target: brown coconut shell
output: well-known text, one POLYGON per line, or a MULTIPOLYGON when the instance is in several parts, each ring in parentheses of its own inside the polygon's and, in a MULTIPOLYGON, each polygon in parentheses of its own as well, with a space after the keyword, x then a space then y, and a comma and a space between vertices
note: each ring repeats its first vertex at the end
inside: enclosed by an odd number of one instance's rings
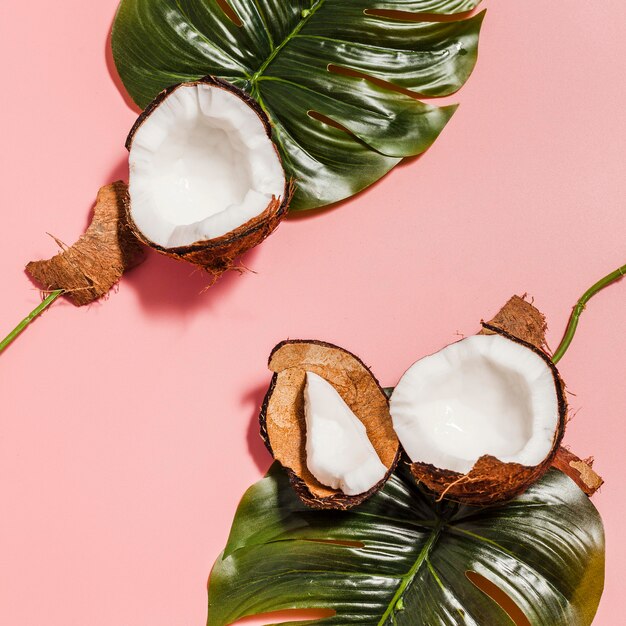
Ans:
POLYGON ((361 503, 380 490, 396 467, 399 457, 400 445, 392 425, 387 396, 367 366, 357 357, 344 349, 332 344, 311 340, 287 340, 277 345, 271 353, 268 365, 274 373, 262 406, 260 417, 261 435, 270 453, 286 468, 291 482, 297 494, 304 503, 314 508, 346 510, 361 503), (303 396, 307 370, 317 374, 333 385, 345 402, 366 427, 367 434, 382 462, 388 469, 386 476, 370 490, 362 494, 350 496, 321 484, 309 471, 306 464, 306 427, 303 396))
POLYGON ((118 181, 101 188, 98 193, 91 224, 77 242, 50 259, 30 262, 26 267, 27 273, 46 291, 62 289, 66 297, 77 306, 88 304, 105 295, 119 280, 124 272, 142 261, 144 250, 130 229, 126 220, 127 186, 124 182, 118 181))
MULTIPOLYGON (((130 202, 127 208, 127 219, 136 237, 144 243, 161 253, 174 258, 187 261, 208 271, 217 277, 234 266, 234 260, 266 239, 287 215, 288 208, 294 189, 293 181, 286 179, 283 195, 279 198, 273 197, 265 211, 227 234, 214 239, 200 241, 184 246, 168 248, 155 243, 145 236, 133 221, 130 211, 130 202)), ((214 76, 207 76, 198 80, 177 84, 162 91, 146 108, 134 124, 126 140, 126 148, 130 151, 136 132, 156 108, 171 94, 179 88, 191 85, 206 84, 228 91, 238 96, 257 114, 265 129, 268 138, 272 140, 272 129, 268 116, 254 99, 244 91, 228 82, 214 76)), ((282 162, 279 152, 273 143, 278 159, 282 162)))
POLYGON ((546 337, 547 325, 545 317, 534 305, 526 300, 524 296, 513 295, 509 300, 500 310, 493 319, 488 321, 483 327, 479 334, 494 334, 488 327, 494 327, 534 346, 540 350, 546 352, 546 337))
POLYGON ((552 466, 566 474, 590 497, 603 485, 604 481, 593 469, 593 457, 583 460, 564 447, 560 447, 555 456, 553 461, 552 466))

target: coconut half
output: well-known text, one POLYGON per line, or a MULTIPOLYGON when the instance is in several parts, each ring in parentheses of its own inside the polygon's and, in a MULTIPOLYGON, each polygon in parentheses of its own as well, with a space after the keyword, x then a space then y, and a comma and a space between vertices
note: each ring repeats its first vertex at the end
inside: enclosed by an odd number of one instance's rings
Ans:
POLYGON ((278 152, 272 141, 269 120, 258 104, 243 91, 221 79, 207 77, 200 80, 177 85, 162 92, 144 111, 131 130, 126 145, 129 152, 129 221, 137 237, 160 252, 189 261, 218 274, 232 266, 233 259, 259 243, 273 231, 285 215, 291 193, 278 152))
POLYGON ((514 337, 495 327, 488 327, 494 334, 483 334, 466 338, 416 362, 404 374, 392 394, 390 404, 394 428, 404 449, 412 462, 411 468, 415 477, 429 488, 442 496, 473 504, 484 504, 508 499, 522 492, 550 467, 563 435, 566 411, 566 402, 562 384, 556 369, 546 354, 533 345, 514 337))
POLYGON ((328 509, 347 509, 359 504, 375 493, 383 486, 398 462, 400 446, 392 425, 387 397, 375 378, 360 359, 338 346, 318 341, 291 340, 280 343, 270 354, 269 367, 274 373, 260 415, 261 434, 270 452, 287 470, 296 493, 309 506, 328 509))

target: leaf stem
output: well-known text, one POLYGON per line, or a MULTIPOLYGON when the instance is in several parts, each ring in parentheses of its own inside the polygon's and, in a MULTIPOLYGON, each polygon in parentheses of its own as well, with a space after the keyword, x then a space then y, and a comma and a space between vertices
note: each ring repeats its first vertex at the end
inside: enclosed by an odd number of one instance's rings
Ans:
POLYGON ((263 74, 267 68, 276 57, 285 45, 287 45, 293 38, 297 36, 300 31, 323 4, 324 4, 325 0, 312 0, 311 8, 302 11, 301 19, 294 28, 291 33, 288 34, 279 45, 274 48, 270 54, 257 71, 250 79, 252 84, 255 84, 263 74))
POLYGON ((392 617, 392 623, 395 623, 394 614, 397 608, 402 608, 402 601, 405 592, 415 577, 422 565, 426 562, 431 551, 435 543, 440 536, 443 525, 440 520, 432 531, 427 541, 422 548, 415 562, 407 574, 402 577, 401 582, 397 589, 386 610, 378 623, 378 626, 384 626, 389 618, 392 617))
POLYGON ((64 290, 61 289, 50 292, 35 309, 16 326, 0 343, 0 354, 16 339, 27 326, 47 309, 59 296, 63 294, 64 290))
POLYGON ((580 316, 585 309, 587 302, 596 294, 607 286, 620 279, 626 275, 626 265, 623 265, 597 282, 582 295, 574 307, 570 317, 569 322, 562 340, 552 357, 552 361, 556 364, 563 357, 570 345, 575 334, 579 321, 580 316))

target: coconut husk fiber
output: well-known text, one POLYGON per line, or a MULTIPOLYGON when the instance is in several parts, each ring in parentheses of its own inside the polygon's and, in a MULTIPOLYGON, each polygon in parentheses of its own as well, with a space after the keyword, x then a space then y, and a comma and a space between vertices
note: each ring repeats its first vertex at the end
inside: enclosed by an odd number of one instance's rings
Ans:
POLYGON ((142 261, 144 250, 131 231, 126 220, 127 185, 121 181, 117 181, 101 188, 98 193, 91 223, 84 234, 72 245, 50 259, 30 262, 26 267, 27 273, 46 291, 62 289, 65 297, 77 306, 86 305, 103 296, 119 281, 124 272, 142 261))
POLYGON ((315 508, 338 509, 347 509, 359 504, 378 491, 384 484, 395 468, 399 457, 399 443, 392 425, 387 397, 368 367, 354 355, 338 346, 318 341, 293 340, 282 342, 275 347, 269 358, 269 368, 274 374, 263 404, 260 417, 261 434, 270 452, 287 470, 292 484, 299 497, 308 505, 315 508), (333 385, 344 401, 365 426, 369 438, 384 465, 389 469, 385 478, 366 493, 350 496, 321 484, 308 470, 306 462, 306 427, 303 396, 307 370, 317 374, 333 385))
POLYGON ((540 350, 545 351, 546 347, 546 337, 547 325, 545 317, 534 305, 526 300, 524 296, 513 295, 509 300, 492 319, 488 321, 479 334, 493 334, 495 330, 490 330, 489 327, 501 330, 527 343, 531 344, 540 350))

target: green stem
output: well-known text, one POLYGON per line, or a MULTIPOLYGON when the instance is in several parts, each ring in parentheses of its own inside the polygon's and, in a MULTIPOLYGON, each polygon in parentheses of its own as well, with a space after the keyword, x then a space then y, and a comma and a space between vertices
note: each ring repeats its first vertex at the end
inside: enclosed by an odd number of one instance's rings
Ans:
POLYGON ((258 70, 250 79, 253 84, 257 82, 271 63, 283 48, 286 45, 294 38, 323 4, 324 4, 325 0, 313 0, 310 9, 304 10, 302 12, 302 18, 295 27, 278 46, 273 49, 271 53, 258 70))
POLYGON ((435 543, 440 536, 443 524, 439 520, 419 554, 415 562, 407 574, 402 577, 400 584, 397 589, 386 610, 382 616, 377 626, 383 626, 391 616, 394 624, 395 622, 394 615, 395 611, 403 608, 403 596, 409 586, 424 563, 427 562, 428 557, 435 543))
POLYGON ((597 282, 582 295, 574 307, 570 317, 569 322, 562 340, 558 347, 554 353, 552 360, 555 364, 561 359, 569 347, 571 343, 577 328, 580 316, 584 310, 588 301, 597 293, 609 285, 626 275, 626 264, 609 274, 597 282))
POLYGON ((25 318, 0 342, 0 354, 4 351, 20 334, 29 324, 46 310, 65 290, 56 290, 49 293, 47 297, 25 318))

